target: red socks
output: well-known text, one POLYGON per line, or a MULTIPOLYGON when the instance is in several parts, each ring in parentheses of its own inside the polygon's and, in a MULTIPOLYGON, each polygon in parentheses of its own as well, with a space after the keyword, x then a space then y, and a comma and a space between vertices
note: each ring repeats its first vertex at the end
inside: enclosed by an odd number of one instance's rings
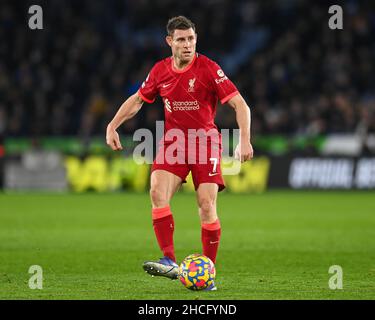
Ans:
POLYGON ((221 228, 219 219, 218 218, 215 222, 207 224, 202 224, 201 235, 202 242, 203 248, 203 254, 210 258, 214 264, 215 262, 216 264, 216 258, 220 239, 221 233, 221 228))
POLYGON ((152 208, 152 214, 153 226, 155 233, 159 246, 162 251, 164 255, 176 262, 176 258, 175 257, 173 240, 174 224, 172 213, 169 206, 162 208, 152 208))
MULTIPOLYGON (((159 246, 164 255, 176 262, 173 239, 174 227, 174 220, 169 206, 162 208, 156 208, 152 209, 152 214, 153 226, 159 246)), ((210 258, 215 264, 221 233, 221 228, 219 218, 215 222, 207 224, 202 224, 201 237, 203 249, 203 254, 210 258)))

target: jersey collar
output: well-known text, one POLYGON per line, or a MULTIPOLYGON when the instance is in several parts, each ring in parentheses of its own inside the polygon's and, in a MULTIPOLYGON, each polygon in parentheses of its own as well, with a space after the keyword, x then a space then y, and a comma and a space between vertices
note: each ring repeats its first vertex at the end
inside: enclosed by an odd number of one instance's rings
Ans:
POLYGON ((177 69, 174 67, 173 58, 172 56, 171 58, 171 67, 174 72, 179 73, 183 73, 189 70, 193 65, 198 55, 198 53, 196 53, 193 58, 193 59, 187 66, 182 69, 177 69))

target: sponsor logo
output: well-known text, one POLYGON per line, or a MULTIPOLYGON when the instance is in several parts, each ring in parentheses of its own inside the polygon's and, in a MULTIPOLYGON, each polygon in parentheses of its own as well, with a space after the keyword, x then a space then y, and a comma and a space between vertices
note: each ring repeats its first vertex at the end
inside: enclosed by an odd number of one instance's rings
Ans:
POLYGON ((209 173, 208 175, 211 177, 212 176, 218 175, 220 173, 209 173))
POLYGON ((218 85, 219 84, 229 79, 227 78, 229 77, 225 76, 219 79, 215 79, 215 81, 218 85))
POLYGON ((194 78, 189 80, 189 85, 188 92, 194 92, 195 90, 194 91, 194 86, 196 79, 197 78, 194 78))
POLYGON ((197 100, 193 100, 195 101, 175 101, 172 103, 173 109, 173 111, 184 111, 197 110, 200 108, 199 104, 197 100))
POLYGON ((172 83, 168 83, 170 84, 164 84, 163 83, 162 88, 166 88, 170 86, 172 83))
POLYGON ((199 110, 200 108, 200 106, 197 100, 191 101, 173 101, 172 103, 166 98, 164 101, 165 105, 165 109, 166 108, 168 112, 177 111, 186 111, 199 110))
POLYGON ((165 101, 165 107, 168 112, 172 112, 170 103, 168 99, 165 99, 164 103, 165 101))
POLYGON ((220 69, 216 71, 218 72, 217 73, 219 77, 224 77, 225 76, 224 72, 220 69))
POLYGON ((289 175, 289 183, 291 187, 296 189, 303 188, 321 188, 325 189, 332 188, 343 188, 347 189, 352 187, 353 179, 354 161, 351 159, 331 159, 309 158, 296 158, 291 163, 289 175))
POLYGON ((215 79, 215 81, 218 85, 219 84, 227 80, 228 80, 228 78, 220 68, 218 71, 217 69, 217 73, 220 78, 221 79, 215 79))
POLYGON ((371 189, 375 188, 375 158, 362 158, 358 160, 354 158, 296 158, 291 161, 288 180, 290 186, 295 189, 309 188, 328 189, 349 189, 353 188, 364 189, 371 189))

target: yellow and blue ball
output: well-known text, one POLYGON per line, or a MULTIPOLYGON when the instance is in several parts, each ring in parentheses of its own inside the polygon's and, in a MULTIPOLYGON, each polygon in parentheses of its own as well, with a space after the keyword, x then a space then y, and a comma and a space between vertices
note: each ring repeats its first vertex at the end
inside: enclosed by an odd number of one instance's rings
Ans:
POLYGON ((205 289, 211 285, 215 281, 216 272, 214 264, 208 257, 201 254, 193 254, 186 257, 182 262, 179 267, 179 279, 183 285, 187 288, 191 290, 201 290, 205 289))

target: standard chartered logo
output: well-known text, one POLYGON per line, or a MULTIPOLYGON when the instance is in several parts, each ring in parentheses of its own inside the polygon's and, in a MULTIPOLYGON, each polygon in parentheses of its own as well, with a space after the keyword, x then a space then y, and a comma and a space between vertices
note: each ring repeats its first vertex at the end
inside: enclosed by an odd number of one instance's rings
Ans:
POLYGON ((168 99, 165 99, 164 103, 165 101, 165 107, 168 112, 172 112, 170 103, 168 99))
POLYGON ((198 102, 197 100, 191 101, 173 101, 171 106, 171 102, 167 99, 164 100, 166 110, 169 112, 176 111, 186 111, 199 110, 200 107, 198 102))
POLYGON ((199 108, 199 104, 197 100, 193 100, 195 101, 175 101, 172 103, 173 107, 173 111, 185 111, 198 110, 199 108))

